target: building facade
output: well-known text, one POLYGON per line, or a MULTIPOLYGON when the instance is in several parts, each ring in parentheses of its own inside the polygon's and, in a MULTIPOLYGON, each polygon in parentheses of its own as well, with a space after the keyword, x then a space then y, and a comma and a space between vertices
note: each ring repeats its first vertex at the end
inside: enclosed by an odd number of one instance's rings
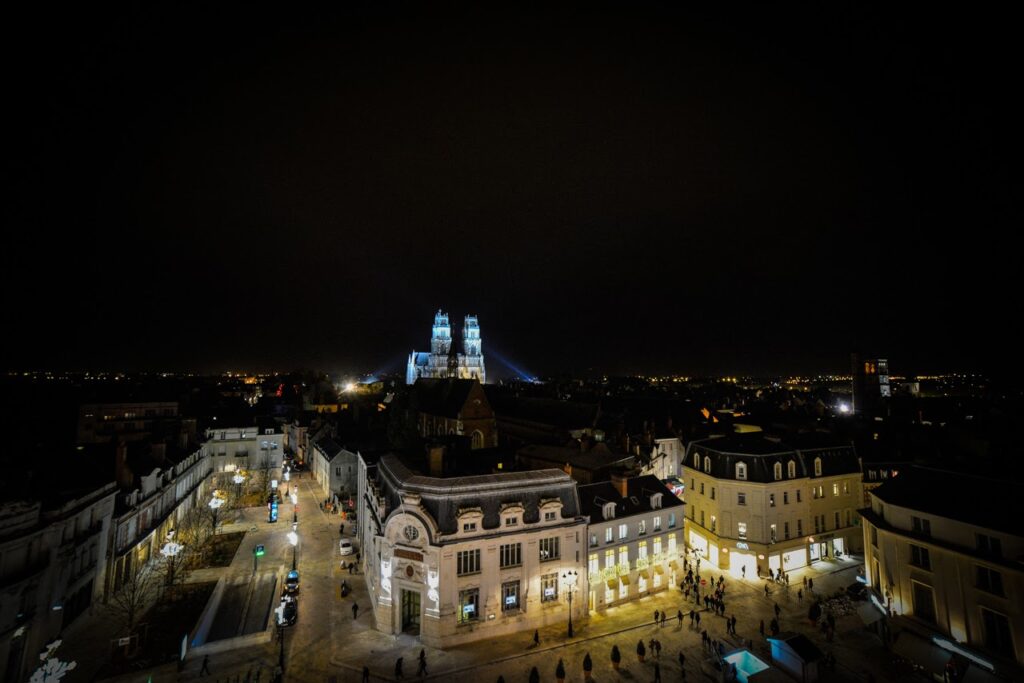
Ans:
POLYGON ((365 573, 378 631, 415 634, 427 645, 443 647, 535 629, 553 623, 564 623, 569 615, 569 590, 573 595, 572 611, 574 620, 586 617, 587 579, 583 559, 587 521, 580 514, 575 482, 559 470, 443 478, 416 474, 396 455, 388 454, 368 471, 366 513, 359 521, 364 542, 365 573), (575 581, 569 589, 567 578, 575 581))
POLYGON ((941 676, 940 664, 956 651, 974 665, 1010 680, 1024 680, 1024 542, 1016 516, 1008 513, 1008 503, 1024 499, 1024 485, 920 467, 905 467, 899 474, 870 492, 871 506, 863 511, 865 573, 876 603, 884 607, 891 619, 891 630, 897 633, 895 649, 927 656, 917 662, 941 676))
POLYGON ((769 570, 793 570, 821 560, 840 558, 863 548, 858 511, 862 495, 860 467, 852 445, 836 443, 825 437, 810 435, 800 438, 800 445, 788 444, 756 434, 711 438, 690 443, 683 466, 688 513, 685 525, 687 546, 706 561, 739 577, 753 578, 769 570))
POLYGON ((480 382, 474 379, 420 379, 412 386, 410 403, 419 436, 425 437, 456 435, 468 437, 472 449, 497 447, 498 439, 496 418, 480 382))
POLYGON ((641 470, 641 474, 650 474, 662 480, 678 476, 685 450, 680 439, 674 436, 654 438, 649 461, 641 470))
POLYGON ((358 473, 358 454, 341 446, 327 435, 313 440, 311 449, 313 456, 310 465, 313 476, 320 487, 320 491, 324 498, 345 497, 352 497, 356 496, 358 473))
POLYGON ((418 378, 449 378, 474 379, 482 383, 486 383, 486 373, 482 348, 481 332, 477 316, 469 315, 465 316, 462 334, 462 352, 458 353, 458 347, 453 344, 452 330, 448 314, 439 310, 435 315, 433 327, 430 352, 411 352, 407 364, 406 384, 414 384, 418 378))
POLYGON ((241 427, 206 429, 206 441, 202 444, 203 452, 211 457, 214 472, 232 472, 238 470, 246 470, 250 471, 268 469, 272 478, 280 479, 284 450, 284 434, 281 426, 241 427))
POLYGON ((684 549, 682 538, 684 515, 684 503, 674 496, 656 476, 637 477, 613 476, 612 480, 578 487, 578 492, 582 508, 589 520, 587 540, 588 605, 591 610, 601 611, 611 606, 659 592, 675 586, 682 580, 681 559, 684 549))

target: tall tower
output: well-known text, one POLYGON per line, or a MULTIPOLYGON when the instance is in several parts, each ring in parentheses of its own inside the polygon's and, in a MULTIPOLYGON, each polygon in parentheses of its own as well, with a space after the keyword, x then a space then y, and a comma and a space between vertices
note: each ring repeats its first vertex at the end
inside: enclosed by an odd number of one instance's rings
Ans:
POLYGON ((451 329, 448 315, 439 309, 435 316, 432 332, 431 353, 436 356, 442 356, 447 357, 452 343, 451 333, 451 329))
POLYGON ((486 377, 482 349, 481 332, 477 316, 468 314, 465 318, 462 332, 465 368, 462 376, 469 378, 474 378, 485 384, 486 377))

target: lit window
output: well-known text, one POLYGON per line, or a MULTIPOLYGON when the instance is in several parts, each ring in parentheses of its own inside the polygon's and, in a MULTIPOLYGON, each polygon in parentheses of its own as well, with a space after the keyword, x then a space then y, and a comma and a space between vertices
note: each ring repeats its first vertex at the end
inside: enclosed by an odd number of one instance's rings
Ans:
POLYGON ((653 519, 653 531, 657 532, 661 530, 661 517, 656 515, 653 519))
POLYGON ((709 457, 705 455, 704 462, 704 470, 707 474, 711 472, 711 462, 709 457))
POLYGON ((787 465, 788 475, 789 478, 795 478, 796 474, 796 465, 795 461, 790 460, 787 465))
POLYGON ((605 542, 610 544, 613 540, 613 531, 612 527, 608 527, 605 531, 605 542))
POLYGON ((597 553, 591 553, 588 557, 588 570, 590 574, 596 574, 600 569, 599 558, 597 553))
POLYGON ((615 549, 607 549, 605 552, 605 568, 608 569, 614 567, 615 563, 615 549))
POLYGON ((777 524, 770 524, 770 543, 777 543, 777 524))
POLYGON ((541 538, 539 544, 539 553, 540 561, 548 561, 560 559, 559 540, 558 536, 549 538, 541 538))
POLYGON ((833 485, 833 496, 838 496, 839 494, 839 486, 838 482, 834 482, 833 485))
POLYGON ((712 532, 716 532, 716 521, 717 519, 715 515, 711 515, 710 519, 710 523, 711 523, 710 529, 712 532))
POLYGON ((746 464, 742 463, 738 463, 736 466, 736 478, 740 480, 745 480, 747 477, 747 469, 746 464))
POLYGON ((782 480, 782 467, 781 463, 775 463, 773 467, 774 475, 774 480, 782 480))
POLYGON ((619 531, 618 536, 619 540, 627 539, 628 535, 628 524, 619 524, 619 531))
POLYGON ((814 470, 815 476, 822 476, 822 462, 820 457, 814 459, 814 470))
POLYGON ((502 583, 502 593, 503 597, 502 606, 503 611, 517 610, 519 607, 519 581, 511 581, 502 583))
POLYGON ((738 538, 744 541, 747 537, 747 524, 744 522, 738 522, 738 538))
MULTIPOLYGON (((541 578, 541 601, 544 602, 558 601, 558 572, 544 575, 541 578)), ((596 562, 596 554, 594 557, 596 562)))
POLYGON ((646 520, 640 520, 637 525, 638 529, 638 535, 644 535, 646 532, 646 520))
POLYGON ((637 546, 638 550, 638 559, 647 559, 647 542, 648 541, 644 540, 639 541, 637 546))
POLYGON ((459 592, 459 603, 460 607, 458 619, 459 623, 465 623, 479 619, 478 618, 479 589, 474 587, 473 589, 463 590, 459 592))

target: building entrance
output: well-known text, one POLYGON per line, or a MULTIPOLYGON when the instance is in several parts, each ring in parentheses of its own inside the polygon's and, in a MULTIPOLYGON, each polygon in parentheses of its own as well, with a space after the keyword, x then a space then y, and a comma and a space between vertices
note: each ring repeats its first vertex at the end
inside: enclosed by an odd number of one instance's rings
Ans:
POLYGON ((401 603, 401 624, 402 632, 414 635, 418 635, 420 631, 420 605, 421 599, 420 592, 403 589, 401 603))

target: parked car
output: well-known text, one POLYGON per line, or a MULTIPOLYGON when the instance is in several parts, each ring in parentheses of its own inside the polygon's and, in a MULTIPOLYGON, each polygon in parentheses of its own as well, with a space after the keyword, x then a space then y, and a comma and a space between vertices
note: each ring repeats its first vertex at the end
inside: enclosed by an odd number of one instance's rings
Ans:
POLYGON ((354 549, 352 544, 350 540, 342 538, 339 543, 339 551, 341 555, 350 555, 354 553, 354 549))
POLYGON ((292 596, 283 596, 279 609, 277 612, 277 622, 279 626, 289 626, 294 625, 297 620, 297 608, 298 602, 296 597, 292 596))
POLYGON ((286 595, 296 595, 299 591, 300 577, 298 571, 292 570, 287 575, 284 583, 286 595))

